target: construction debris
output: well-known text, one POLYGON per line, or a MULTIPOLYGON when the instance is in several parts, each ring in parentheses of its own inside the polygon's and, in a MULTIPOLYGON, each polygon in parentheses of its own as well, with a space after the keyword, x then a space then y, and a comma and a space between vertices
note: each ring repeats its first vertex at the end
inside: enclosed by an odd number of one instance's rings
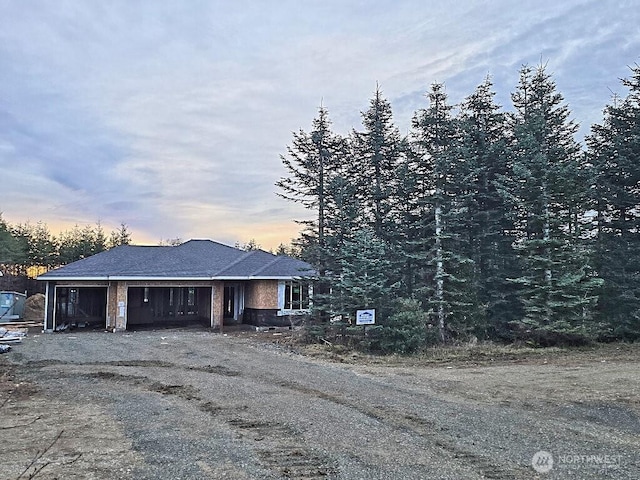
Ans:
POLYGON ((284 327, 276 326, 256 326, 255 328, 256 332, 287 332, 293 329, 289 326, 284 327))
MULTIPOLYGON (((17 344, 22 342, 22 339, 28 334, 23 330, 9 330, 4 327, 0 327, 0 346, 11 344, 17 344)), ((3 349, 2 353, 6 353, 10 349, 3 349)))
POLYGON ((40 328, 44 326, 43 321, 39 322, 17 321, 15 322, 3 322, 2 325, 3 327, 12 328, 10 327, 32 328, 40 328))

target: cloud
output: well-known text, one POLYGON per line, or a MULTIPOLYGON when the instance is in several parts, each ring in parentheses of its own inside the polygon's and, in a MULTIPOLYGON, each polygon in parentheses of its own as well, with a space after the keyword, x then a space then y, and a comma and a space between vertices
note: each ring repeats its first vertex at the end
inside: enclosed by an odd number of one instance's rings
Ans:
POLYGON ((11 171, 0 205, 9 220, 41 219, 53 224, 102 222, 108 229, 124 220, 139 239, 199 236, 244 241, 262 236, 274 245, 288 241, 298 227, 292 220, 308 213, 276 197, 274 184, 284 173, 279 157, 298 128, 308 130, 321 102, 328 108, 336 130, 344 134, 357 127, 378 80, 393 106, 397 125, 406 134, 414 111, 427 105, 423 94, 433 81, 444 81, 453 104, 460 101, 491 73, 500 102, 508 109, 520 64, 547 61, 576 117, 587 125, 597 120, 611 89, 615 89, 640 50, 639 12, 630 3, 609 1, 520 2, 516 8, 511 1, 428 2, 412 1, 395 2, 293 1, 278 2, 172 1, 144 2, 31 2, 27 8, 18 2, 6 2, 0 22, 0 168, 11 171))

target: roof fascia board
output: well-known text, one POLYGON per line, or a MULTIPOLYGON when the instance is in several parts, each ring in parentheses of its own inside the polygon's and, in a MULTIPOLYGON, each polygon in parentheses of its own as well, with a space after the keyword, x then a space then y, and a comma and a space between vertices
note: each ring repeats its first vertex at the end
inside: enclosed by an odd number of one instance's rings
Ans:
POLYGON ((241 280, 291 280, 295 279, 304 278, 303 276, 285 275, 287 276, 279 275, 281 276, 261 276, 227 276, 213 277, 212 280, 222 280, 226 281, 241 280))
POLYGON ((81 281, 79 280, 86 281, 108 281, 109 277, 105 276, 99 277, 88 277, 66 276, 38 276, 35 280, 42 281, 81 281))
POLYGON ((224 276, 202 277, 179 277, 175 276, 159 277, 131 276, 115 276, 93 277, 69 276, 43 277, 41 276, 36 279, 40 281, 213 281, 211 280, 226 281, 255 280, 288 280, 304 278, 304 275, 281 275, 277 276, 224 276))
POLYGON ((109 276, 108 279, 114 281, 206 281, 211 280, 211 277, 201 277, 183 276, 185 277, 177 276, 109 276))

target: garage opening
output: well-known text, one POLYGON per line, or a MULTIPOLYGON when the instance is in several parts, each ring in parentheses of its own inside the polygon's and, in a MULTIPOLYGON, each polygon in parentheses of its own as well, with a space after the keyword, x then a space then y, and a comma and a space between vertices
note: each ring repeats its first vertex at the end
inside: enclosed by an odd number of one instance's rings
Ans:
POLYGON ((71 328, 104 328, 106 324, 106 313, 107 291, 107 287, 56 287, 55 316, 55 329, 59 331, 71 328))
POLYGON ((163 327, 197 325, 206 327, 210 325, 211 305, 211 287, 128 287, 127 329, 134 329, 144 327, 163 327))

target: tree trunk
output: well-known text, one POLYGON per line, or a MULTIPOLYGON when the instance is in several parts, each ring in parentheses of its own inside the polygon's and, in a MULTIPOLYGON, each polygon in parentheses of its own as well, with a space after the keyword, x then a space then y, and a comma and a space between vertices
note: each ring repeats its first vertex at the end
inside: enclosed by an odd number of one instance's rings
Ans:
POLYGON ((444 267, 442 241, 442 218, 441 206, 437 203, 435 210, 435 232, 436 254, 436 291, 437 311, 438 325, 441 341, 444 343, 446 339, 445 330, 444 292, 444 267))
MULTIPOLYGON (((543 189, 544 213, 543 235, 543 239, 545 242, 545 256, 547 260, 550 258, 551 254, 548 244, 550 237, 550 218, 549 205, 546 193, 546 185, 543 189)), ((550 303, 550 298, 549 296, 551 288, 552 278, 552 271, 550 268, 546 268, 544 273, 545 281, 545 285, 549 290, 545 297, 545 323, 548 324, 551 322, 552 313, 550 303)))

